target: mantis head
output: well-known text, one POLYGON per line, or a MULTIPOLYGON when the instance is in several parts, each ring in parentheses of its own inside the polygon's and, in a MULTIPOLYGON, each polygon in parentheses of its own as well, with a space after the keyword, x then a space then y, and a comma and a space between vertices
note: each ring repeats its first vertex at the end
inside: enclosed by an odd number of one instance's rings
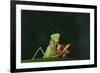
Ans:
POLYGON ((57 43, 59 42, 60 34, 59 33, 55 33, 51 35, 51 39, 57 43))

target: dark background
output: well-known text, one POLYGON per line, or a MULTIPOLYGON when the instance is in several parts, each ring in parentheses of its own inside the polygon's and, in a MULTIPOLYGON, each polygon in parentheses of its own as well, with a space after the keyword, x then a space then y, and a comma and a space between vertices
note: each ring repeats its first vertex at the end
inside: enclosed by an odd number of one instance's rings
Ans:
MULTIPOLYGON (((31 59, 34 54, 39 47, 41 46, 43 48, 44 52, 49 43, 50 37, 51 34, 54 33, 59 32, 61 34, 60 41, 61 42, 66 43, 70 42, 71 44, 71 51, 68 57, 72 58, 81 59, 79 60, 84 59, 89 59, 90 57, 90 14, 88 13, 81 13, 65 12, 59 12, 43 11, 36 11, 26 10, 22 10, 21 13, 21 54, 22 60, 29 59, 31 59)), ((35 57, 39 58, 37 57, 42 57, 42 55, 39 51, 39 54, 35 57)))

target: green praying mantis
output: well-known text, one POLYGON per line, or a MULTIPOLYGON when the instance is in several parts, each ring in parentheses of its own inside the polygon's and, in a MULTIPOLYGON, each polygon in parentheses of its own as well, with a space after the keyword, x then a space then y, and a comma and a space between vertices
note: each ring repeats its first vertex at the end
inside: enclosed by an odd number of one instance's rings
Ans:
POLYGON ((44 58, 54 58, 61 57, 65 57, 67 53, 68 55, 69 51, 69 46, 70 48, 71 44, 65 44, 67 45, 59 44, 60 34, 59 33, 55 33, 51 35, 50 41, 48 46, 45 52, 43 51, 42 47, 39 47, 38 49, 32 58, 33 60, 40 49, 41 53, 42 51, 43 57, 44 58))

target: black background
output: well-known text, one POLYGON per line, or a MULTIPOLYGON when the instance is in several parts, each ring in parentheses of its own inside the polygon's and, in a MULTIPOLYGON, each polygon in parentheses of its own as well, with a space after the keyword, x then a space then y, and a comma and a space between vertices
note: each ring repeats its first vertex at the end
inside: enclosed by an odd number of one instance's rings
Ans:
MULTIPOLYGON (((41 46, 45 52, 46 47, 48 46, 50 38, 50 36, 52 33, 56 33, 57 32, 61 34, 60 41, 61 42, 67 43, 70 42, 71 44, 71 51, 69 55, 70 58, 83 59, 89 59, 90 57, 90 14, 88 13, 81 13, 65 12, 59 12, 43 11, 36 11, 26 10, 22 10, 21 13, 21 54, 22 60, 29 59, 31 59, 34 54, 39 47, 41 46)), ((39 54, 38 57, 40 57, 43 55, 39 54)))

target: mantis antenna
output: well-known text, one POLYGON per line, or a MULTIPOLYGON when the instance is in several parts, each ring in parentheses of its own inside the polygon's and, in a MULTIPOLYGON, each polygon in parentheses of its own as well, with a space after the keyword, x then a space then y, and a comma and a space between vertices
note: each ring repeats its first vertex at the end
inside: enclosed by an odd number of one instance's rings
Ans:
POLYGON ((58 33, 60 29, 62 25, 62 24, 59 24, 57 30, 58 33))

